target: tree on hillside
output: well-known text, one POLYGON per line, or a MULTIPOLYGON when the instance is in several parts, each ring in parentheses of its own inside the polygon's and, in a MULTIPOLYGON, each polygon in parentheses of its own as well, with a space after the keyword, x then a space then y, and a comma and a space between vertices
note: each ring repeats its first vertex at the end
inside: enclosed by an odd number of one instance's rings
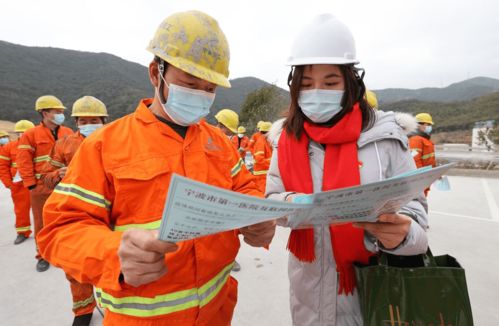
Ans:
POLYGON ((274 121, 281 117, 283 112, 287 109, 289 101, 279 90, 277 86, 273 85, 269 86, 266 86, 249 93, 242 105, 240 116, 240 124, 245 126, 249 132, 253 132, 256 128, 256 124, 261 120, 266 121, 274 121))

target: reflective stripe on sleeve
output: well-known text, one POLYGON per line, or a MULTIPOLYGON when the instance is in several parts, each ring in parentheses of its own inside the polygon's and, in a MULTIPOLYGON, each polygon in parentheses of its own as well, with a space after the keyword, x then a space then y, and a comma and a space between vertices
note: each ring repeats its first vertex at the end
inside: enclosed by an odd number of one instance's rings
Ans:
POLYGON ((62 163, 52 159, 50 159, 50 164, 56 167, 62 168, 66 166, 62 163))
POLYGON ((106 199, 103 195, 97 193, 83 188, 75 184, 71 184, 59 183, 54 190, 54 192, 64 195, 68 195, 81 200, 88 203, 101 207, 109 210, 111 206, 111 202, 106 199))
POLYGON ((267 174, 268 170, 262 170, 260 171, 253 171, 253 174, 256 175, 263 175, 267 174))
POLYGON ((8 161, 12 160, 10 158, 2 155, 0 155, 0 159, 8 161))
POLYGON ((430 154, 423 155, 422 154, 421 159, 427 159, 435 156, 435 153, 428 153, 430 154))
POLYGON ((34 151, 34 148, 32 146, 28 145, 18 145, 18 149, 29 149, 34 151))
POLYGON ((184 310, 195 307, 203 307, 212 301, 217 295, 226 283, 229 277, 233 264, 233 262, 219 272, 215 277, 200 287, 166 294, 158 295, 152 298, 148 297, 133 296, 125 297, 115 297, 107 293, 101 289, 96 289, 97 299, 101 307, 106 308, 113 312, 138 317, 150 317, 159 316, 184 310))
POLYGON ((42 155, 44 156, 39 156, 34 158, 33 161, 36 163, 41 162, 50 161, 50 156, 48 155, 42 155))
POLYGON ((114 228, 115 231, 125 231, 132 228, 137 228, 141 229, 152 230, 159 229, 159 228, 161 224, 161 219, 159 220, 142 224, 132 224, 120 225, 116 225, 114 228))
POLYGON ((241 170, 244 163, 242 159, 239 159, 238 163, 231 169, 231 177, 233 177, 238 174, 241 170))

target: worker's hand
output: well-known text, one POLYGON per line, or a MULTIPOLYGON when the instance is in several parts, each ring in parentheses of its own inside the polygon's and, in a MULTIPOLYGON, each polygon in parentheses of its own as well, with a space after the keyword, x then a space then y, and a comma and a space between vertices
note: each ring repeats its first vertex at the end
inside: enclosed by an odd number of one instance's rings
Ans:
POLYGON ((145 284, 150 283, 158 279, 168 272, 164 261, 166 253, 177 251, 177 245, 173 243, 164 241, 158 239, 158 230, 129 229, 123 233, 118 253, 121 267, 121 271, 124 277, 126 283, 136 287, 145 284))
POLYGON ((270 245, 270 244, 275 233, 276 225, 276 220, 271 220, 273 221, 269 221, 256 224, 241 228, 240 227, 240 231, 244 237, 244 241, 248 244, 254 247, 262 247, 270 245))
POLYGON ((384 214, 379 216, 377 222, 373 223, 369 222, 359 223, 354 223, 354 226, 362 228, 374 236, 380 241, 384 248, 389 250, 394 249, 402 243, 408 234, 413 220, 411 217, 400 214, 384 214))
POLYGON ((68 167, 63 167, 59 169, 58 168, 58 173, 60 178, 63 179, 66 174, 67 168, 68 167))

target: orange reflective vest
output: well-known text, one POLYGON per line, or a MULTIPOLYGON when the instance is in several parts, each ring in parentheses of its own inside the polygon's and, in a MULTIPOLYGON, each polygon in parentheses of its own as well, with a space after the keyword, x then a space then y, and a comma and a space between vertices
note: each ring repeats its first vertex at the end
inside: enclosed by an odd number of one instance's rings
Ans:
POLYGON ((61 181, 58 170, 61 168, 68 166, 77 150, 85 138, 84 138, 79 131, 60 139, 56 142, 49 156, 49 161, 46 162, 42 170, 42 174, 41 179, 46 187, 53 190, 57 184, 61 181))
MULTIPOLYGON (((44 165, 50 159, 49 155, 56 141, 50 129, 46 127, 42 122, 39 125, 24 132, 19 141, 18 147, 17 160, 18 169, 19 171, 25 187, 29 187, 37 184, 41 176, 41 172, 44 165)), ((60 126, 57 131, 57 140, 73 133, 73 131, 65 126, 60 126)))
POLYGON ((91 283, 97 287, 97 299, 107 309, 104 324, 113 325, 229 325, 237 298, 237 282, 229 275, 240 245, 236 230, 178 243, 179 249, 164 256, 169 272, 157 281, 135 288, 119 281, 120 264, 117 252, 120 244, 122 231, 132 228, 154 229, 159 228, 171 175, 175 173, 216 186, 251 195, 262 196, 256 187, 253 176, 247 171, 239 155, 229 140, 219 129, 204 122, 188 127, 185 140, 166 124, 158 120, 148 108, 152 100, 142 100, 135 112, 107 125, 85 140, 74 157, 62 182, 58 184, 44 207, 44 226, 37 239, 42 256, 81 283, 91 283))
POLYGON ((0 148, 0 179, 5 186, 5 187, 10 188, 13 184, 13 179, 17 172, 17 166, 16 159, 18 148, 17 150, 18 144, 18 140, 14 140, 16 141, 11 141, 0 148))
POLYGON ((419 135, 414 135, 409 138, 409 144, 413 158, 415 161, 417 167, 420 168, 426 166, 436 167, 435 151, 433 142, 429 138, 419 135))

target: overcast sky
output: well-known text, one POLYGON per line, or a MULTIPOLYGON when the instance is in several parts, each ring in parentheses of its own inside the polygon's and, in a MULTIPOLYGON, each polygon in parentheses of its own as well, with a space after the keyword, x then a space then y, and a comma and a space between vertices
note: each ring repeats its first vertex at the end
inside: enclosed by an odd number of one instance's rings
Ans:
POLYGON ((151 55, 145 49, 156 28, 165 17, 174 12, 193 9, 202 10, 216 18, 227 36, 231 50, 230 78, 253 76, 284 87, 289 69, 285 64, 293 37, 302 24, 317 14, 328 12, 335 15, 350 27, 356 40, 358 58, 366 71, 366 85, 372 89, 395 87, 411 88, 430 87, 443 87, 455 82, 478 76, 499 77, 499 0, 381 0, 373 1, 337 0, 321 1, 317 0, 289 1, 282 0, 222 1, 213 0, 207 1, 182 0, 172 1, 148 0, 139 1, 123 0, 19 0, 13 1, 1 0, 0 21, 0 40, 31 46, 47 46, 94 52, 105 52, 145 65, 151 60, 151 55))

